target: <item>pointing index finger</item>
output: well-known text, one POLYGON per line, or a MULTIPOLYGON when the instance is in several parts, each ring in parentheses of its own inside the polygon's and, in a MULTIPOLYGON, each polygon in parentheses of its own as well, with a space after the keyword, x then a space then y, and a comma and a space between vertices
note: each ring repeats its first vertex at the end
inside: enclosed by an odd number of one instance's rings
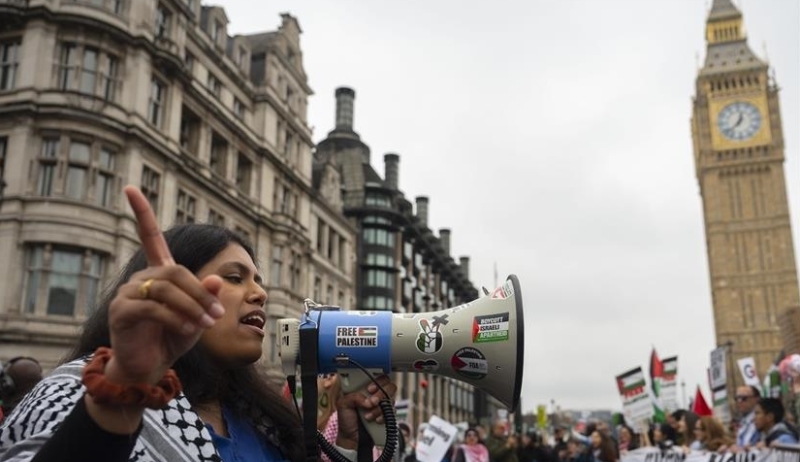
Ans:
POLYGON ((133 210, 137 223, 137 232, 139 236, 149 265, 152 266, 160 266, 175 265, 174 260, 158 225, 157 220, 147 199, 139 189, 134 186, 128 186, 123 189, 133 210))

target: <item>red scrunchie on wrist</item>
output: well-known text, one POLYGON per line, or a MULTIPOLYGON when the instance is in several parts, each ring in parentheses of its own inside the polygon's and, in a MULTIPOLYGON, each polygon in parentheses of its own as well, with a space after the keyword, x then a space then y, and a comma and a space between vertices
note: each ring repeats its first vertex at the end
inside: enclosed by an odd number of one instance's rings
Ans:
POLYGON ((99 347, 95 352, 90 362, 84 366, 82 374, 82 382, 86 388, 88 394, 99 404, 139 406, 157 410, 164 407, 182 391, 182 384, 173 369, 169 369, 161 380, 155 385, 150 385, 145 383, 124 385, 115 383, 108 380, 105 375, 105 367, 113 355, 113 349, 105 347, 99 347))

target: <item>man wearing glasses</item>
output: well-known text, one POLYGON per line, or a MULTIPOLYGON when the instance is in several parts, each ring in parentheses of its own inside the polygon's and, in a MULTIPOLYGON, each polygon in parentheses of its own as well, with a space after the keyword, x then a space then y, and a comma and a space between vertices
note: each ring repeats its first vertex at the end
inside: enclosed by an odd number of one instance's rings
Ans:
POLYGON ((736 443, 739 448, 744 449, 756 445, 760 439, 760 435, 755 425, 754 420, 755 408, 761 397, 760 391, 755 386, 741 386, 737 388, 735 397, 737 409, 741 417, 739 428, 737 432, 737 439, 736 443))

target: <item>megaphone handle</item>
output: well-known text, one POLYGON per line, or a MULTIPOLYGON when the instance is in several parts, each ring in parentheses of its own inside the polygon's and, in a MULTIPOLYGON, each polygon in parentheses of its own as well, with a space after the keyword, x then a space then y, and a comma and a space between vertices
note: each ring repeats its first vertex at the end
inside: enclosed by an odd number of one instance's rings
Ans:
MULTIPOLYGON (((343 393, 347 394, 363 388, 363 394, 368 397, 369 393, 366 390, 366 386, 371 382, 371 378, 363 371, 359 369, 339 369, 338 372, 340 376, 341 384, 343 393)), ((362 423, 377 446, 384 446, 386 441, 386 431, 385 426, 374 421, 367 421, 365 417, 366 410, 358 409, 359 416, 362 423)))

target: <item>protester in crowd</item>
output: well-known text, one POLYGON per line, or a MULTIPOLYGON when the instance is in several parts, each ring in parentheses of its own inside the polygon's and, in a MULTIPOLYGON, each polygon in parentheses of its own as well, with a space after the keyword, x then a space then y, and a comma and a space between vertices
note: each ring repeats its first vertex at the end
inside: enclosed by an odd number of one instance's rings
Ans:
POLYGON ((565 440, 566 434, 566 429, 562 424, 558 424, 554 426, 553 445, 553 453, 556 458, 560 460, 567 458, 567 441, 565 440))
POLYGON ((795 431, 784 422, 784 407, 781 401, 775 398, 761 398, 756 405, 754 411, 754 424, 760 435, 760 440, 757 444, 758 447, 770 447, 776 444, 798 444, 798 436, 795 431))
POLYGON ((596 430, 590 434, 591 448, 591 453, 595 462, 616 462, 617 458, 613 442, 610 438, 596 430))
POLYGON ((683 442, 682 447, 684 451, 695 450, 701 450, 701 444, 696 438, 694 430, 698 420, 699 420, 699 416, 691 411, 686 411, 679 422, 678 429, 679 433, 682 437, 683 442))
POLYGON ((682 409, 678 409, 667 416, 667 423, 673 428, 675 432, 676 438, 673 442, 678 446, 684 446, 683 435, 679 428, 680 426, 680 422, 687 411, 688 410, 682 409))
POLYGON ((401 440, 402 445, 398 447, 397 453, 395 459, 401 462, 408 461, 410 456, 414 453, 414 448, 415 442, 411 435, 413 434, 409 424, 401 421, 397 425, 401 440))
MULTIPOLYGON (((0 460, 24 461, 35 457, 39 462, 73 460, 114 462, 128 461, 133 453, 137 460, 166 460, 173 462, 204 460, 236 460, 238 453, 245 459, 304 461, 305 455, 300 418, 256 364, 262 353, 267 295, 263 288, 252 247, 243 237, 225 228, 209 225, 190 224, 178 226, 162 234, 146 197, 137 189, 129 186, 124 190, 134 211, 142 248, 137 251, 87 322, 78 343, 64 364, 34 387, 0 429, 0 460), (46 412, 48 418, 36 418, 46 412)), ((358 437, 358 409, 364 409, 368 421, 383 421, 375 400, 385 395, 372 383, 365 394, 363 389, 343 396, 338 405, 339 431, 337 443, 353 459, 358 437)), ((397 389, 385 375, 377 380, 391 397, 397 389)))
POLYGON ((757 387, 744 385, 737 388, 735 398, 737 410, 740 416, 739 425, 736 437, 736 444, 737 448, 732 448, 735 450, 748 448, 756 444, 759 440, 759 435, 754 423, 754 418, 755 408, 761 397, 760 391, 757 387))
POLYGON ((520 435, 520 443, 517 449, 517 454, 518 462, 537 462, 535 440, 538 435, 533 432, 528 432, 520 435))
POLYGON ((728 447, 733 443, 732 439, 728 437, 724 426, 716 419, 710 416, 702 416, 696 423, 694 429, 694 433, 697 441, 699 441, 701 450, 712 451, 717 451, 728 447))
POLYGON ((563 462, 594 462, 594 458, 591 453, 589 447, 576 438, 569 438, 565 444, 566 446, 564 458, 560 459, 563 462))
POLYGON ((485 444, 489 452, 491 462, 518 462, 517 457, 516 449, 518 445, 517 438, 513 435, 506 436, 506 421, 498 420, 493 423, 490 435, 486 439, 485 444))
POLYGON ((0 402, 2 403, 0 415, 0 423, 3 419, 3 415, 9 416, 22 399, 43 377, 43 371, 41 366, 36 359, 29 357, 15 357, 10 359, 0 367, 0 402))
POLYGON ((617 445, 618 449, 617 454, 621 456, 625 454, 631 450, 637 449, 639 446, 638 438, 632 428, 625 424, 620 426, 618 433, 619 437, 619 441, 617 445))
POLYGON ((487 448, 479 439, 479 435, 476 429, 472 428, 468 428, 464 434, 464 442, 456 447, 452 461, 453 462, 489 462, 489 453, 487 448))
POLYGON ((652 439, 653 445, 662 450, 670 449, 676 444, 677 434, 676 430, 668 423, 654 424, 653 431, 653 435, 652 439))

